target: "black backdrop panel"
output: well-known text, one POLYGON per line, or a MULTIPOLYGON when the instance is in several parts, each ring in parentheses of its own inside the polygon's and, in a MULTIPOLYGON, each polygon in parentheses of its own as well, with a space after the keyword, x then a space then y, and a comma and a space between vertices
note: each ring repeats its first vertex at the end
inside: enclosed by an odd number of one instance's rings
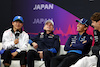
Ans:
POLYGON ((11 2, 12 4, 11 0, 0 0, 0 43, 2 39, 2 34, 4 31, 5 30, 9 27, 11 26, 11 19, 12 21, 11 14, 11 4, 12 6, 11 2))

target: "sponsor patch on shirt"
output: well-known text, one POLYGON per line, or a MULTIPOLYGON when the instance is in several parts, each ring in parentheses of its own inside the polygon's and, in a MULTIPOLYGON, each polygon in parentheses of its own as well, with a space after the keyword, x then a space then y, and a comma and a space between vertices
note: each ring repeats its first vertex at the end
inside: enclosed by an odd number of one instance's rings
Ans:
POLYGON ((44 38, 44 32, 41 32, 40 34, 40 38, 44 38))
POLYGON ((49 38, 53 38, 54 36, 55 35, 51 34, 47 37, 49 38))

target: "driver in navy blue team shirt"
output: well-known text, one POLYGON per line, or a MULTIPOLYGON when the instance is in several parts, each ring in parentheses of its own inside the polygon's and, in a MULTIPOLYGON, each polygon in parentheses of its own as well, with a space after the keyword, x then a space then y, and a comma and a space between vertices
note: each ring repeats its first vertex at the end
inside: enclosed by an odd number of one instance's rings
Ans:
POLYGON ((64 50, 67 51, 67 54, 58 56, 52 58, 51 62, 50 66, 51 65, 50 67, 68 67, 75 63, 76 61, 85 55, 89 53, 91 45, 92 45, 92 36, 87 34, 86 31, 87 30, 89 25, 88 21, 84 18, 80 19, 82 20, 75 20, 78 22, 77 27, 78 34, 76 35, 71 35, 68 39, 65 45, 64 50))
POLYGON ((60 43, 59 36, 58 35, 54 35, 53 33, 54 27, 54 22, 51 20, 47 20, 45 23, 43 30, 44 28, 44 32, 39 33, 39 34, 29 41, 29 42, 31 45, 32 46, 37 50, 29 50, 27 54, 27 59, 28 67, 34 67, 34 60, 37 59, 43 59, 45 61, 45 65, 46 67, 50 67, 50 61, 52 57, 56 56, 56 55, 58 52, 60 47, 60 43))

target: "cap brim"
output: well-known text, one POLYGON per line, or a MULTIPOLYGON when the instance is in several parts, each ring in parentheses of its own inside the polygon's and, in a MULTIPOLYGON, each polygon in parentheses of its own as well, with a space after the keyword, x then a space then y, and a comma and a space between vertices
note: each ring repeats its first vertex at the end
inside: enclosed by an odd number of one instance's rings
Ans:
POLYGON ((17 21, 21 21, 19 22, 23 23, 22 20, 18 19, 14 20, 17 21))
MULTIPOLYGON (((83 23, 78 20, 75 21, 78 22, 82 24, 85 24, 83 23)), ((84 26, 89 27, 87 25, 84 26)))
POLYGON ((76 22, 79 22, 79 20, 76 20, 76 22))
POLYGON ((84 24, 78 20, 75 21, 78 22, 82 24, 84 24))

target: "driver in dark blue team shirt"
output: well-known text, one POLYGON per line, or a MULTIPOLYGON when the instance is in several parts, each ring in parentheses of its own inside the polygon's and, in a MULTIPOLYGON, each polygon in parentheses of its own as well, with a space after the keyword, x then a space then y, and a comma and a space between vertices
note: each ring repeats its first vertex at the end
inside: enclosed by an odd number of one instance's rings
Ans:
POLYGON ((82 20, 75 20, 78 22, 77 27, 78 34, 76 35, 71 35, 68 39, 65 45, 64 50, 67 51, 68 51, 66 55, 62 55, 58 56, 52 58, 51 62, 50 66, 51 65, 50 67, 68 67, 72 65, 74 63, 84 55, 89 53, 91 45, 92 45, 92 36, 87 34, 86 31, 87 30, 89 25, 88 21, 84 18, 80 19, 82 20))
POLYGON ((45 61, 45 65, 46 67, 50 67, 50 61, 52 57, 56 56, 57 52, 58 53, 60 45, 59 36, 58 35, 54 35, 53 33, 54 27, 54 22, 51 20, 47 20, 45 23, 43 30, 44 28, 44 32, 39 33, 38 35, 28 42, 38 51, 33 50, 29 50, 27 54, 27 59, 28 67, 34 67, 34 60, 37 59, 43 59, 45 61))

